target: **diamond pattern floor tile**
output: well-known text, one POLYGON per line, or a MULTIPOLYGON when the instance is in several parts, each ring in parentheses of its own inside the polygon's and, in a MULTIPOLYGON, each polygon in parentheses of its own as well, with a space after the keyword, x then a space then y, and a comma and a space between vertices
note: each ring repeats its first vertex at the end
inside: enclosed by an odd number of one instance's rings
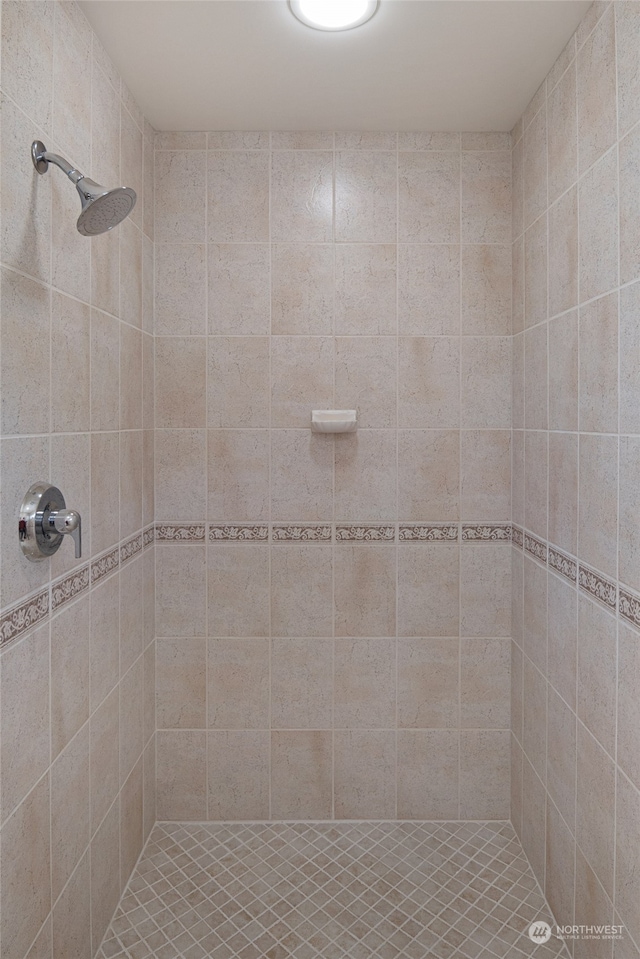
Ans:
POLYGON ((568 957, 563 944, 552 938, 545 946, 531 943, 526 931, 533 920, 554 922, 511 824, 491 822, 298 822, 290 823, 164 823, 155 825, 142 857, 129 882, 96 959, 404 959, 502 959, 508 957, 568 957))

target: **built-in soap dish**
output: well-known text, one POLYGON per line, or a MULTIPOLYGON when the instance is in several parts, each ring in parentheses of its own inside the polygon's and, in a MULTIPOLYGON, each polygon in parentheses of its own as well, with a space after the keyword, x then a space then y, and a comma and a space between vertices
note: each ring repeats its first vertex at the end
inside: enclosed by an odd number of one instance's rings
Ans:
POLYGON ((357 431, 357 410, 313 410, 311 417, 311 428, 313 432, 332 433, 340 433, 357 431))

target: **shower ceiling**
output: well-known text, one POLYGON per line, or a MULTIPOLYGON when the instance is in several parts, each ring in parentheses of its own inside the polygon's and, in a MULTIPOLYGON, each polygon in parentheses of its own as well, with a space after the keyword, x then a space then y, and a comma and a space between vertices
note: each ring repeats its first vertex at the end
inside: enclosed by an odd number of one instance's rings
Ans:
POLYGON ((283 0, 83 0, 82 7, 147 118, 159 130, 351 129, 355 130, 511 130, 591 3, 569 0, 383 0, 374 19, 358 30, 335 33, 309 30, 293 18, 283 0))

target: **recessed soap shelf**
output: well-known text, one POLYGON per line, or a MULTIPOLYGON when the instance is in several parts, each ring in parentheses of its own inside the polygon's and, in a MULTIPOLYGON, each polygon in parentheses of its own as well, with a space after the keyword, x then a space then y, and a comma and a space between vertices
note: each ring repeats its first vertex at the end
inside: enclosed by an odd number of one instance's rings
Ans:
POLYGON ((311 417, 311 428, 313 432, 332 433, 343 433, 356 431, 357 427, 357 410, 313 410, 311 417))

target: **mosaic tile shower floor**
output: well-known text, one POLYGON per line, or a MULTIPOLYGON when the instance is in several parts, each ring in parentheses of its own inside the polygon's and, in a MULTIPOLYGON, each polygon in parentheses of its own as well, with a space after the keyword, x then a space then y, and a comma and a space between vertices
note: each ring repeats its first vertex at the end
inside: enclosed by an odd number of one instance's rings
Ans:
POLYGON ((156 823, 105 937, 97 959, 391 959, 459 959, 492 959, 496 957, 549 959, 569 955, 555 938, 545 945, 531 943, 526 932, 536 919, 553 920, 511 824, 497 822, 299 822, 295 823, 156 823))

